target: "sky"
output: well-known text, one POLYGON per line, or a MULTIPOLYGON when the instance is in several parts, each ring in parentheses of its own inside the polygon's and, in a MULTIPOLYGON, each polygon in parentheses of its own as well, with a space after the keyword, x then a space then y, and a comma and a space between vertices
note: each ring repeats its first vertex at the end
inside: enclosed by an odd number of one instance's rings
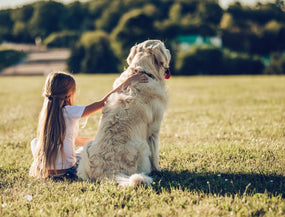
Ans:
MULTIPOLYGON (((37 1, 38 0, 0 0, 0 9, 13 8, 24 5, 25 4, 37 1)), ((242 4, 249 5, 254 5, 258 2, 264 3, 267 2, 275 2, 275 0, 239 0, 242 4)), ((226 8, 230 4, 237 1, 238 0, 219 0, 221 7, 226 8)), ((75 0, 57 0, 64 3, 66 3, 71 2, 75 0)))

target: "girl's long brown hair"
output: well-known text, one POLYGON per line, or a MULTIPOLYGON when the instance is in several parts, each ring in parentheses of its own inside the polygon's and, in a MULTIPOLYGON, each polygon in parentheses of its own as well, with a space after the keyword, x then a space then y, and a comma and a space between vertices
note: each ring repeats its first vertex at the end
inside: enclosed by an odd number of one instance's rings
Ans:
POLYGON ((56 170, 56 161, 60 150, 63 161, 65 158, 63 143, 66 132, 65 120, 64 119, 62 109, 64 106, 70 104, 70 95, 74 93, 76 87, 74 78, 70 74, 63 72, 53 72, 48 75, 46 80, 43 94, 44 100, 42 109, 40 113, 37 132, 37 138, 38 140, 35 153, 34 160, 30 170, 30 175, 37 178, 44 178, 48 177, 48 171, 53 167, 54 170, 56 170))

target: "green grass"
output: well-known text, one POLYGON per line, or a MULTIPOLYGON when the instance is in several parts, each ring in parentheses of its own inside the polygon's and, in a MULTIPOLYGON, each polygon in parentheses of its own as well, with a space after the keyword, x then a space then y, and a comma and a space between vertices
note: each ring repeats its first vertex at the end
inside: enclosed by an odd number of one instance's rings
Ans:
MULTIPOLYGON (((156 182, 146 188, 122 188, 112 183, 90 183, 75 179, 53 180, 35 180, 27 175, 32 161, 32 156, 29 143, 36 134, 37 119, 42 103, 41 95, 44 77, 0 77, 0 179, 0 216, 273 216, 285 216, 285 76, 242 76, 240 77, 173 77, 167 83, 170 102, 162 124, 160 136, 160 162, 163 172, 151 174, 156 182), (31 200, 26 199, 30 194, 31 200)), ((76 75, 79 92, 77 105, 85 105, 101 98, 110 88, 117 75, 76 75)), ((86 128, 80 130, 80 136, 94 136, 98 127, 100 112, 89 118, 86 128)))

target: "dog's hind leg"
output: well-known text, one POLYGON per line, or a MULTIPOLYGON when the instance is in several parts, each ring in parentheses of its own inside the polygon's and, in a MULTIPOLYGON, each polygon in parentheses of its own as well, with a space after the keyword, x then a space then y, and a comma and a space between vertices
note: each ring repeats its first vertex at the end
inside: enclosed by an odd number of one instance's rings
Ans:
POLYGON ((78 167, 77 170, 77 176, 82 179, 84 180, 88 180, 89 178, 88 171, 90 171, 90 165, 89 158, 88 149, 92 144, 93 141, 91 140, 84 145, 82 152, 81 150, 81 154, 78 167))

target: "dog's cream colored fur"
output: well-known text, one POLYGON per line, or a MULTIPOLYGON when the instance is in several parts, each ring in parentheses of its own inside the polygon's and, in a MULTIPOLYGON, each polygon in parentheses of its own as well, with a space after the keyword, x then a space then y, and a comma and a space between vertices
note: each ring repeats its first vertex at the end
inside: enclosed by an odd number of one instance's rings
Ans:
POLYGON ((129 66, 114 83, 114 89, 118 86, 130 76, 135 73, 144 72, 149 73, 148 83, 133 83, 122 92, 112 94, 107 101, 103 109, 98 131, 94 140, 88 142, 84 147, 81 160, 78 167, 77 175, 84 180, 95 180, 100 181, 106 178, 117 181, 121 185, 126 185, 135 186, 141 183, 149 184, 152 183, 152 178, 146 175, 155 170, 160 170, 158 148, 159 150, 159 135, 160 127, 164 112, 166 108, 168 99, 165 87, 164 76, 169 67, 170 57, 169 50, 165 48, 164 44, 158 40, 148 40, 137 45, 133 46, 127 59, 129 66))

